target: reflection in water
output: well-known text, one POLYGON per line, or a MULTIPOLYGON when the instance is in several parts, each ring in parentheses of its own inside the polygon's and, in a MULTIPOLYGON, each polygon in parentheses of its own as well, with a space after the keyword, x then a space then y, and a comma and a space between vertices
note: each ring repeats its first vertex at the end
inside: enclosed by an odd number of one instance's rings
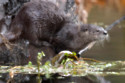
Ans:
POLYGON ((103 77, 101 76, 97 76, 96 74, 96 77, 98 81, 98 83, 111 83, 111 82, 107 80, 103 77))

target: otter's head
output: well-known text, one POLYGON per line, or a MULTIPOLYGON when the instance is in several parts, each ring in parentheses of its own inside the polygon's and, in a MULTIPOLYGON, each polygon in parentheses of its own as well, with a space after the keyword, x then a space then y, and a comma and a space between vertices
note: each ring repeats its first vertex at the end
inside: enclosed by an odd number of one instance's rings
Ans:
POLYGON ((79 50, 78 54, 81 55, 81 53, 91 48, 96 42, 100 42, 101 40, 101 42, 106 39, 108 39, 108 34, 106 30, 105 30, 101 27, 95 25, 89 24, 85 24, 83 25, 82 25, 78 28, 80 28, 79 35, 79 37, 83 40, 84 40, 83 48, 80 50, 79 50))
POLYGON ((108 34, 106 30, 104 30, 104 28, 94 25, 90 24, 83 24, 85 25, 81 25, 80 28, 80 35, 84 37, 82 38, 85 38, 91 41, 101 41, 107 38, 108 36, 108 34))
POLYGON ((89 44, 93 42, 102 41, 108 37, 108 34, 106 30, 105 30, 101 27, 95 25, 87 24, 82 24, 84 25, 76 26, 73 28, 70 27, 71 30, 69 30, 70 34, 70 36, 72 32, 72 37, 74 37, 70 40, 72 41, 69 41, 69 46, 68 44, 69 48, 72 48, 72 51, 76 51, 77 52, 82 49, 89 45, 89 44))
POLYGON ((95 25, 87 24, 79 25, 81 26, 74 24, 68 24, 66 25, 59 31, 57 35, 57 40, 58 38, 59 42, 62 42, 57 46, 62 45, 61 47, 64 47, 63 51, 64 50, 68 50, 77 52, 81 50, 87 46, 91 43, 93 42, 100 41, 104 40, 108 35, 106 30, 105 30, 101 27, 95 25))

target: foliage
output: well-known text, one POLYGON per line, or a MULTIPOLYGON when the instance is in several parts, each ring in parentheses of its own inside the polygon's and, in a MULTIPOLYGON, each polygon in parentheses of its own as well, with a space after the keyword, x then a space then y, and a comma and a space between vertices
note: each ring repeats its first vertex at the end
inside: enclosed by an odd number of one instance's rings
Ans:
MULTIPOLYGON (((85 76, 89 74, 95 75, 93 74, 100 75, 109 75, 113 74, 118 75, 125 75, 125 61, 121 61, 107 62, 101 62, 89 61, 85 61, 82 59, 72 59, 74 58, 70 56, 76 56, 76 53, 68 54, 70 55, 64 53, 66 57, 66 58, 63 58, 62 60, 63 64, 59 64, 58 67, 54 65, 50 65, 52 64, 49 62, 47 62, 43 65, 40 64, 40 62, 43 56, 44 56, 46 55, 42 52, 40 53, 38 53, 38 63, 36 67, 36 65, 32 65, 31 61, 30 63, 29 61, 28 65, 22 66, 13 66, 15 67, 9 66, 1 66, 0 69, 0 73, 7 73, 9 72, 10 77, 13 78, 14 76, 15 75, 20 73, 23 74, 36 74, 38 75, 37 80, 38 78, 39 83, 42 81, 40 76, 45 74, 46 78, 50 78, 51 76, 51 74, 53 74, 57 73, 62 76, 85 76), (65 59, 65 61, 64 63, 63 60, 64 59, 65 59)), ((60 57, 62 56, 58 55, 56 55, 60 57)))

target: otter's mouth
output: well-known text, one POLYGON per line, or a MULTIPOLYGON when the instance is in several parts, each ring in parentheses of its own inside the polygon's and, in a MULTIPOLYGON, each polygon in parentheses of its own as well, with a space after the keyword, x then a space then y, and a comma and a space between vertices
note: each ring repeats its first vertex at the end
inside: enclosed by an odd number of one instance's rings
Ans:
POLYGON ((109 39, 109 35, 108 34, 106 35, 101 35, 98 37, 98 41, 102 41, 107 40, 109 39))

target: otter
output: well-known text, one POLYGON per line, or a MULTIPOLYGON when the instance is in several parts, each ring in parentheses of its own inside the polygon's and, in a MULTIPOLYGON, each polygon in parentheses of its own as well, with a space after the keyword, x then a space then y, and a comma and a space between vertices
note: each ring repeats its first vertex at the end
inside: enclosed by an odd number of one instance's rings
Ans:
POLYGON ((79 26, 80 25, 72 24, 68 24, 64 26, 57 34, 57 40, 56 42, 58 43, 55 43, 55 48, 56 46, 58 51, 59 49, 61 52, 62 48, 64 50, 68 50, 73 51, 77 53, 81 54, 82 51, 85 47, 85 51, 87 46, 87 49, 91 48, 97 41, 104 41, 102 40, 107 39, 108 35, 106 30, 105 30, 101 27, 95 25, 89 24, 83 24, 79 26))
MULTIPOLYGON (((53 3, 48 1, 32 1, 24 4, 24 5, 20 10, 13 20, 7 32, 2 35, 10 41, 21 39, 20 38, 28 40, 30 44, 31 44, 37 47, 46 46, 52 46, 52 49, 53 47, 55 53, 57 53, 60 51, 64 50, 68 50, 77 52, 83 48, 84 48, 89 44, 96 41, 105 39, 107 35, 108 35, 106 30, 105 30, 101 27, 95 25, 89 24, 80 24, 82 25, 75 24, 71 19, 70 21, 70 17, 66 16, 66 14, 53 3)), ((1 38, 0 40, 0 44, 4 43, 3 42, 1 38)))

